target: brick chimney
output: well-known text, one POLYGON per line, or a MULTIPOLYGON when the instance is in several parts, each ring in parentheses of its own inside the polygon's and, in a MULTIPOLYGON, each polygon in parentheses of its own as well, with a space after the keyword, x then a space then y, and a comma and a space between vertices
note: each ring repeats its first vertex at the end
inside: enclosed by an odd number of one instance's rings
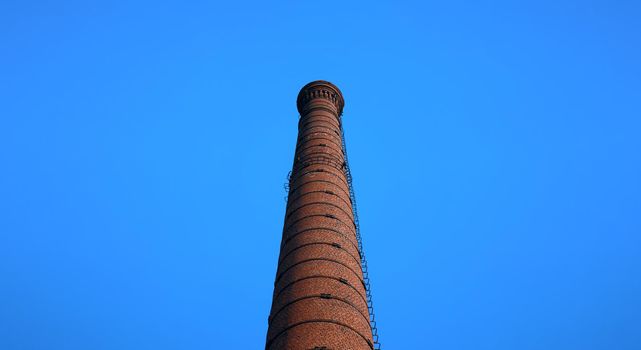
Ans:
POLYGON ((287 206, 266 342, 266 350, 374 350, 365 287, 348 183, 345 171, 345 158, 342 145, 341 117, 344 104, 343 96, 336 86, 326 81, 313 81, 302 88, 297 99, 297 107, 300 114, 298 138, 293 166, 290 176, 287 206))

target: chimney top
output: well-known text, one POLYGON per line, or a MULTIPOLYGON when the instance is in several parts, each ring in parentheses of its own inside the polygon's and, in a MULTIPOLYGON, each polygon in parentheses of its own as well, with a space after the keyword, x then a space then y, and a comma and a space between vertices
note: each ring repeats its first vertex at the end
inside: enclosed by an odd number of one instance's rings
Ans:
POLYGON ((297 100, 297 107, 300 114, 304 114, 305 107, 309 102, 315 99, 326 99, 336 107, 339 116, 342 115, 344 104, 344 99, 340 90, 333 83, 323 80, 316 80, 305 85, 299 92, 297 100))

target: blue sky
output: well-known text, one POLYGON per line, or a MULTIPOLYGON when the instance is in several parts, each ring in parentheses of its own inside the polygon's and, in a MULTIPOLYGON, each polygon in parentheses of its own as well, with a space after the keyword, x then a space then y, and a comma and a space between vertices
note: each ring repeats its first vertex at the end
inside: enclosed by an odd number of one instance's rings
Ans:
POLYGON ((383 349, 498 350, 637 350, 641 345, 641 6, 638 1, 378 1, 374 2, 58 1, 8 1, 0 3, 0 348, 9 350, 74 349, 263 349, 285 205, 283 184, 291 166, 296 135, 295 95, 304 84, 314 79, 328 79, 341 87, 346 99, 344 120, 383 349))

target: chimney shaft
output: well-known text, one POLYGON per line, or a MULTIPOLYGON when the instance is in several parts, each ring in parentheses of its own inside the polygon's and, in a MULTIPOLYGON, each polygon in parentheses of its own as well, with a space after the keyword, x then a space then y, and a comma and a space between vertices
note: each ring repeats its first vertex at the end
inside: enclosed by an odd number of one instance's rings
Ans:
POLYGON ((303 87, 298 96, 297 105, 300 115, 298 140, 290 179, 287 206, 267 336, 266 350, 337 350, 341 349, 372 350, 373 346, 368 308, 348 184, 345 172, 345 159, 342 146, 341 117, 344 104, 343 96, 337 87, 327 81, 314 81, 303 87))

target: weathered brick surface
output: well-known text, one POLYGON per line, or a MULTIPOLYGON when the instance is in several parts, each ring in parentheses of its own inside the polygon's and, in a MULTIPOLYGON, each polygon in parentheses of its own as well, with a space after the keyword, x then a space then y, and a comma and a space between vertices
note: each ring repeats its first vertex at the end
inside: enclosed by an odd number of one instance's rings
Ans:
POLYGON ((321 136, 328 135, 328 139, 332 140, 335 144, 340 142, 340 134, 333 128, 327 125, 313 123, 309 124, 309 128, 304 130, 301 134, 298 143, 301 144, 308 141, 312 135, 317 136, 321 136))
POLYGON ((324 216, 319 215, 315 216, 307 216, 291 222, 284 228, 284 237, 288 238, 308 228, 328 228, 336 230, 348 237, 355 239, 355 230, 353 223, 340 220, 336 218, 331 218, 324 216))
POLYGON ((359 271, 360 267, 360 263, 356 260, 344 250, 336 248, 330 245, 314 244, 316 245, 308 245, 295 250, 286 256, 279 264, 279 270, 277 276, 281 274, 285 271, 296 265, 307 261, 321 259, 338 262, 344 265, 354 271, 359 271))
POLYGON ((338 200, 343 207, 342 208, 352 215, 351 208, 351 204, 348 197, 345 196, 344 193, 332 191, 328 189, 318 191, 307 191, 291 198, 287 209, 289 214, 303 206, 304 206, 316 203, 334 203, 338 200))
POLYGON ((326 128, 316 127, 312 127, 311 130, 304 130, 302 134, 300 134, 297 144, 297 146, 315 139, 325 139, 332 143, 340 145, 341 141, 339 134, 335 132, 331 132, 330 130, 326 128))
POLYGON ((317 297, 324 293, 330 293, 333 297, 345 300, 357 308, 361 314, 366 315, 368 310, 365 296, 361 295, 355 290, 353 286, 343 283, 336 279, 322 277, 302 280, 296 284, 296 288, 290 288, 284 289, 278 298, 274 300, 272 317, 290 304, 308 297, 317 297))
POLYGON ((316 109, 310 113, 306 113, 304 118, 299 119, 299 129, 302 129, 305 125, 311 121, 320 120, 324 120, 331 123, 337 127, 335 128, 339 128, 341 122, 340 117, 337 117, 335 112, 322 109, 316 109))
POLYGON ((371 331, 368 320, 355 308, 351 305, 339 299, 324 299, 320 297, 314 298, 309 298, 292 304, 276 315, 271 321, 267 337, 268 339, 272 339, 279 333, 287 329, 290 325, 311 320, 331 320, 341 324, 350 325, 358 334, 365 335, 371 331))
MULTIPOLYGON (((335 166, 335 162, 330 164, 314 163, 304 167, 300 167, 296 173, 291 175, 291 180, 290 187, 296 190, 299 185, 313 179, 319 179, 329 181, 341 186, 348 193, 349 189, 347 182, 344 176, 343 171, 335 166)), ((348 194, 347 198, 349 198, 348 194)))
POLYGON ((299 130, 308 130, 313 127, 322 126, 328 128, 333 134, 335 129, 339 129, 340 125, 338 123, 335 119, 333 121, 331 117, 320 116, 316 116, 311 118, 307 118, 304 124, 299 125, 299 130))
MULTIPOLYGON (((316 275, 329 276, 346 279, 350 284, 360 290, 363 282, 362 277, 362 272, 353 268, 348 262, 326 259, 309 258, 310 260, 300 262, 278 272, 276 279, 276 286, 278 290, 285 288, 289 283, 293 283, 297 280, 303 278, 316 275)), ((363 295, 365 294, 363 289, 363 295)))
POLYGON ((345 201, 349 202, 349 190, 347 185, 333 181, 328 181, 324 179, 305 178, 297 182, 295 186, 291 187, 291 191, 289 195, 289 200, 292 201, 307 193, 318 191, 329 191, 342 197, 345 201))
POLYGON ((319 134, 310 135, 300 139, 297 144, 298 148, 306 146, 315 143, 324 143, 331 146, 335 148, 341 148, 340 144, 336 137, 329 136, 325 133, 317 133, 319 134))
POLYGON ((354 259, 359 260, 359 253, 356 245, 354 245, 353 241, 344 236, 340 235, 335 232, 321 229, 312 229, 297 235, 285 243, 281 249, 281 260, 294 250, 306 245, 315 244, 328 244, 338 246, 336 249, 340 249, 344 250, 354 258, 354 259))
POLYGON ((366 296, 362 283, 362 273, 356 273, 345 266, 328 261, 311 262, 299 264, 286 271, 275 283, 274 295, 274 299, 278 299, 280 295, 290 289, 296 289, 303 281, 312 279, 319 283, 325 278, 334 279, 340 282, 354 287, 354 292, 364 297, 366 296))
POLYGON ((333 148, 330 143, 322 143, 310 142, 304 146, 305 148, 301 149, 301 151, 297 152, 297 158, 303 160, 319 156, 330 156, 335 158, 342 163, 344 160, 341 151, 333 148))
POLYGON ((348 184, 345 174, 340 125, 343 105, 343 98, 339 90, 329 82, 317 81, 306 85, 299 94, 297 105, 301 116, 295 157, 289 184, 290 188, 280 253, 268 330, 266 348, 275 350, 294 349, 307 350, 323 346, 333 350, 345 349, 362 350, 372 349, 372 336, 354 224, 348 184))
POLYGON ((267 348, 272 349, 305 350, 311 350, 315 348, 324 346, 329 350, 353 350, 372 349, 363 337, 348 327, 328 322, 311 322, 300 324, 293 327, 278 336, 267 348))
POLYGON ((302 206, 295 210, 290 212, 285 220, 285 228, 307 218, 314 217, 325 217, 330 219, 339 221, 353 228, 354 226, 352 215, 349 215, 347 211, 342 207, 342 203, 337 200, 333 200, 332 202, 318 203, 313 203, 303 206, 302 206))

